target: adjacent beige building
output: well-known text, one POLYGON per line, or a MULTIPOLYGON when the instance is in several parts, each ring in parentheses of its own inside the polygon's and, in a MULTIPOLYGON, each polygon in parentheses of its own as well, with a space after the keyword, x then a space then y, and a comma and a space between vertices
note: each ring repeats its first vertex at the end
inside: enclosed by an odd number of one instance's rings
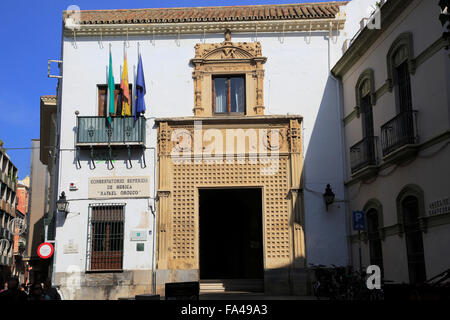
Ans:
MULTIPOLYGON (((347 175, 346 184, 349 203, 348 220, 351 228, 352 211, 364 210, 368 227, 362 235, 362 265, 378 264, 383 269, 385 279, 398 282, 417 283, 437 275, 450 267, 450 165, 450 77, 449 40, 443 37, 443 29, 439 21, 440 9, 436 1, 409 0, 405 1, 387 1, 381 8, 381 29, 364 28, 353 40, 350 47, 334 67, 332 72, 342 81, 342 98, 344 106, 343 122, 345 135, 345 153, 347 161, 347 175)), ((359 268, 358 240, 356 232, 352 232, 350 239, 353 265, 359 268)))
POLYGON ((24 259, 27 263, 30 273, 29 281, 44 281, 52 274, 53 258, 45 260, 40 258, 37 253, 37 249, 40 244, 45 241, 53 241, 55 224, 54 212, 57 198, 55 192, 55 170, 56 166, 55 159, 56 141, 57 137, 56 130, 56 118, 57 100, 55 95, 47 95, 40 98, 40 139, 33 139, 31 153, 31 175, 29 205, 29 213, 27 216, 27 224, 29 227, 27 237, 27 245, 24 259))
POLYGON ((3 149, 3 143, 0 139, 0 183, 1 187, 0 192, 0 270, 0 284, 3 284, 3 281, 7 280, 7 277, 11 275, 11 267, 13 263, 13 258, 14 230, 11 230, 12 221, 16 216, 16 205, 17 199, 16 195, 17 181, 17 176, 18 170, 7 154, 5 149, 3 149))

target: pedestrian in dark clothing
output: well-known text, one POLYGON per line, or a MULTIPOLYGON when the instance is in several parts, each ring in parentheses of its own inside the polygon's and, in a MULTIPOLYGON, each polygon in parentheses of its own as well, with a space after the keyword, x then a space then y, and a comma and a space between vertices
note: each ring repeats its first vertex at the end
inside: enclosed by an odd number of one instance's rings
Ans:
POLYGON ((0 295, 0 301, 3 302, 22 302, 27 301, 27 294, 21 290, 20 290, 19 286, 19 282, 18 279, 13 277, 9 279, 7 285, 8 285, 8 289, 1 292, 0 295))
POLYGON ((41 285, 40 283, 36 283, 31 286, 31 288, 30 293, 28 297, 28 301, 29 300, 37 301, 44 300, 43 290, 41 285))
POLYGON ((57 288, 52 287, 51 279, 47 279, 45 283, 44 284, 44 292, 45 300, 61 300, 61 297, 56 289, 57 288))

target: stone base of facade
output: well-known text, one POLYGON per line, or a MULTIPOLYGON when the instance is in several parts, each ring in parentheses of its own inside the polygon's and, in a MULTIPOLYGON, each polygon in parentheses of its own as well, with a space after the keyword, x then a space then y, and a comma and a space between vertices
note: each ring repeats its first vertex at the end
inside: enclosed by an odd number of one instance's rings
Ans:
POLYGON ((120 298, 133 298, 139 294, 151 294, 152 286, 152 270, 127 270, 122 272, 106 273, 63 272, 55 273, 55 285, 60 287, 60 291, 64 300, 116 300, 120 298))
POLYGON ((303 268, 281 268, 277 269, 265 269, 264 286, 264 294, 272 296, 294 295, 299 296, 307 296, 311 295, 312 289, 312 283, 314 275, 309 269, 303 268))
MULTIPOLYGON (((314 274, 311 270, 304 268, 296 268, 294 269, 284 268, 278 269, 266 269, 264 276, 264 294, 272 296, 284 296, 288 295, 307 296, 312 295, 312 283, 314 278, 314 274)), ((165 283, 172 282, 184 282, 199 281, 199 270, 194 269, 190 270, 156 270, 156 294, 163 296, 165 295, 165 283)))
POLYGON ((186 282, 199 281, 199 269, 177 270, 172 270, 166 269, 168 270, 156 270, 156 294, 159 294, 161 296, 165 296, 165 283, 178 282, 186 282))

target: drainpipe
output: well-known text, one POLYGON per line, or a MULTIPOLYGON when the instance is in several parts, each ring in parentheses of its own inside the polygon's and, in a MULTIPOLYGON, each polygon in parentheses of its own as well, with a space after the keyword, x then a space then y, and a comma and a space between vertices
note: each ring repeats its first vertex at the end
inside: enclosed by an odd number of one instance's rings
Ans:
MULTIPOLYGON (((153 151, 153 197, 148 199, 154 200, 152 205, 149 200, 148 206, 152 214, 153 218, 152 235, 153 235, 152 254, 152 294, 155 295, 156 293, 156 274, 155 267, 156 263, 155 258, 156 260, 156 253, 155 255, 156 249, 156 208, 156 169, 157 171, 156 164, 157 166, 156 159, 156 147, 148 147, 144 150, 149 150, 149 149, 153 151)), ((150 117, 145 120, 151 119, 155 119, 155 117, 150 117)))
POLYGON ((153 216, 153 226, 152 231, 153 235, 152 254, 152 294, 154 295, 156 291, 156 284, 155 282, 156 274, 154 269, 155 265, 155 247, 156 249, 155 242, 155 233, 156 235, 155 228, 156 215, 155 212, 155 199, 153 199, 154 203, 153 204, 149 204, 149 207, 153 216))

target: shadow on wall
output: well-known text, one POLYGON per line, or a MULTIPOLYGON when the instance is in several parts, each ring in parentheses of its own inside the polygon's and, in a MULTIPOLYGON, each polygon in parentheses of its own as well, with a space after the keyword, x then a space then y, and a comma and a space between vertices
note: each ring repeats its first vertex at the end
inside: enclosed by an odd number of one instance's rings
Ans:
POLYGON ((36 258, 38 257, 37 250, 38 246, 43 242, 44 242, 44 217, 41 217, 33 226, 32 236, 31 243, 31 251, 29 251, 30 258, 31 257, 36 258))
POLYGON ((307 263, 330 265, 348 265, 348 251, 346 225, 346 215, 344 203, 344 178, 342 158, 341 117, 339 107, 342 102, 339 99, 337 82, 330 75, 327 80, 321 102, 305 154, 302 186, 304 191, 305 233, 307 263), (327 184, 330 184, 335 196, 335 202, 326 209, 323 196, 327 184))

